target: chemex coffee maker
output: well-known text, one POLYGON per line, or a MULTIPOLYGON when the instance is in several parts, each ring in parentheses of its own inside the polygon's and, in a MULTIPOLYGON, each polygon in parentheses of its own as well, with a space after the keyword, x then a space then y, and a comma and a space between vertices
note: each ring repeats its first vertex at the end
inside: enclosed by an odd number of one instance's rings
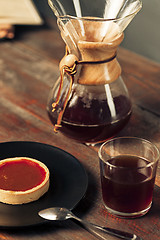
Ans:
POLYGON ((57 22, 63 39, 66 45, 66 52, 59 65, 60 75, 49 95, 47 110, 54 127, 55 132, 61 132, 68 137, 83 143, 94 144, 104 141, 116 135, 127 123, 131 115, 132 107, 128 92, 121 75, 121 68, 116 57, 117 49, 124 37, 123 31, 142 7, 142 2, 139 0, 91 0, 87 1, 83 0, 49 0, 49 4, 57 18, 57 22))

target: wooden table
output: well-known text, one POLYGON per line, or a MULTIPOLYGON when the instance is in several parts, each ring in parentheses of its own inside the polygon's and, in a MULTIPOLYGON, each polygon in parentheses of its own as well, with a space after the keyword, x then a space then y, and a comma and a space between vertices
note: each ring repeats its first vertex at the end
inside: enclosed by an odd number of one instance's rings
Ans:
MULTIPOLYGON (((98 224, 121 229, 138 234, 145 240, 160 239, 160 168, 158 170, 154 195, 154 202, 152 207, 148 214, 141 218, 129 220, 117 218, 106 211, 103 205, 100 186, 99 165, 97 154, 97 150, 99 146, 93 147, 82 144, 69 140, 60 133, 56 136, 53 132, 53 127, 48 118, 46 111, 46 104, 49 91, 51 87, 59 75, 58 64, 64 53, 64 44, 60 36, 55 20, 48 20, 46 25, 39 27, 16 27, 16 38, 11 41, 0 41, 0 142, 15 141, 34 141, 49 144, 60 148, 74 155, 84 166, 88 174, 89 183, 87 192, 85 198, 79 203, 74 212, 82 218, 98 224)), ((133 105, 133 115, 128 125, 119 134, 119 136, 128 135, 142 137, 152 141, 160 148, 160 64, 151 61, 130 51, 120 48, 118 52, 118 58, 123 70, 124 80, 129 90, 133 105)), ((31 239, 42 240, 52 239, 59 240, 69 240, 74 239, 78 240, 93 239, 98 239, 83 228, 78 223, 71 220, 63 222, 51 222, 40 227, 38 226, 20 229, 0 229, 0 239, 19 240, 31 239)), ((106 239, 117 239, 106 234, 106 239)))

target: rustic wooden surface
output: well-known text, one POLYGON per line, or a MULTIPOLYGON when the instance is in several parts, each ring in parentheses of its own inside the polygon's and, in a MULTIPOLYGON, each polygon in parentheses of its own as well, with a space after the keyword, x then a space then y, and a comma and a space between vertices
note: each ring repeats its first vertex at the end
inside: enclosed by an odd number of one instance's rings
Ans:
MULTIPOLYGON (((49 91, 59 74, 58 63, 64 52, 64 44, 60 36, 55 20, 47 22, 44 26, 38 27, 17 27, 15 40, 9 41, 0 41, 0 142, 15 141, 36 141, 53 145, 67 151, 76 157, 83 165, 88 173, 89 185, 85 198, 80 202, 74 211, 77 215, 85 219, 98 224, 121 229, 138 234, 145 240, 160 239, 160 169, 158 169, 153 205, 148 214, 141 218, 129 220, 118 218, 107 213, 103 206, 101 193, 99 171, 99 164, 97 154, 97 150, 99 146, 91 147, 69 140, 60 133, 56 136, 53 132, 53 127, 48 118, 46 111, 46 104, 49 91)), ((123 70, 123 74, 124 80, 129 90, 133 105, 133 112, 132 117, 128 125, 119 134, 119 136, 126 135, 142 137, 152 141, 160 148, 160 69, 160 65, 131 52, 127 50, 120 48, 118 52, 118 58, 123 70)), ((54 222, 34 227, 19 229, 0 229, 0 239, 17 240, 33 239, 40 240, 46 239, 64 240, 69 240, 74 239, 78 240, 93 239, 98 239, 89 233, 78 224, 70 219, 64 222, 54 222)), ((106 235, 106 239, 111 240, 117 238, 106 235)))

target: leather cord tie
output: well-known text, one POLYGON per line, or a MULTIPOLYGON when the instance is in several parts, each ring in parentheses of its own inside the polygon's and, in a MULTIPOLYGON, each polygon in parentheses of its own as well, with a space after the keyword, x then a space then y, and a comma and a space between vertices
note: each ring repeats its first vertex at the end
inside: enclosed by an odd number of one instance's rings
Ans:
POLYGON ((57 122, 54 126, 54 132, 56 132, 57 133, 60 127, 62 127, 61 123, 63 115, 67 105, 70 95, 72 88, 72 87, 74 80, 74 76, 77 72, 77 65, 84 64, 101 64, 109 62, 115 59, 116 58, 116 54, 110 58, 104 60, 98 61, 75 61, 73 65, 70 67, 66 65, 63 65, 60 69, 60 83, 57 95, 56 100, 52 105, 52 112, 54 112, 58 106, 60 100, 61 92, 62 91, 64 76, 63 78, 64 73, 68 74, 70 78, 70 82, 69 87, 67 94, 67 95, 65 98, 63 106, 59 114, 58 115, 57 122))

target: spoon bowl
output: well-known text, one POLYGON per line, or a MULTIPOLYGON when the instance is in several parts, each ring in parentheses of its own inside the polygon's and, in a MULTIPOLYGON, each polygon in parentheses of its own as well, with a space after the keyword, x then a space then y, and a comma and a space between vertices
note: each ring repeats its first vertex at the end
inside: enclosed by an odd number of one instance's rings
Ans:
POLYGON ((72 217, 72 212, 69 210, 65 208, 55 207, 54 208, 50 208, 42 210, 38 213, 39 215, 40 216, 45 219, 50 220, 61 220, 59 221, 65 220, 72 217))

